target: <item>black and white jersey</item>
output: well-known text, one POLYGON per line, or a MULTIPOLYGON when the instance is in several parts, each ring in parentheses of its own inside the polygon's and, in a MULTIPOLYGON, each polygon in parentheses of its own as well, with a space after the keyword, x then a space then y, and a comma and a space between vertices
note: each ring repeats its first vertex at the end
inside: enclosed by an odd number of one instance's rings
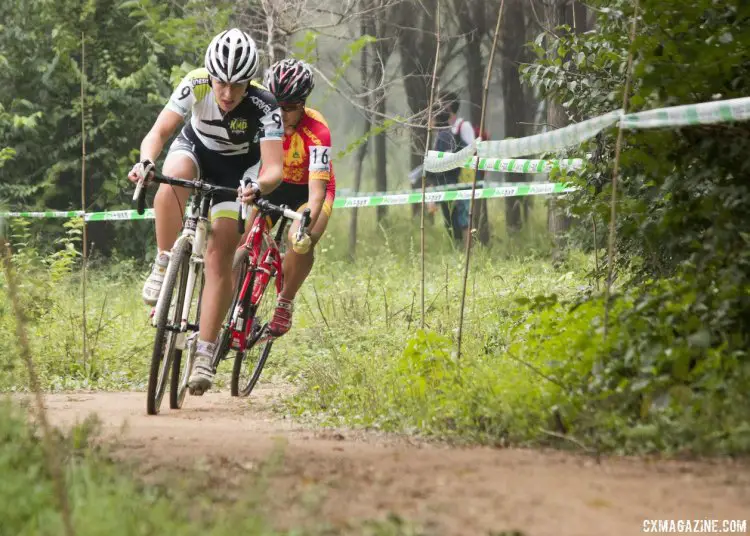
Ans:
POLYGON ((191 112, 190 127, 182 131, 191 138, 193 134, 208 150, 227 156, 244 155, 251 153, 259 153, 259 144, 261 140, 282 140, 284 131, 279 107, 273 95, 254 80, 248 86, 246 94, 240 104, 233 110, 224 114, 220 109, 210 83, 208 72, 204 67, 188 73, 174 91, 166 107, 184 118, 191 112))

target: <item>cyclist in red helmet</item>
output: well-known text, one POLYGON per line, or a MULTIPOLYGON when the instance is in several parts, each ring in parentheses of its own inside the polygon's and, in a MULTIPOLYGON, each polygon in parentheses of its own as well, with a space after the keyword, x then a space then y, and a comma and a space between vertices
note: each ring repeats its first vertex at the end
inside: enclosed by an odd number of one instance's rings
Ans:
POLYGON ((335 179, 332 164, 331 134, 327 124, 320 112, 305 106, 306 100, 314 88, 314 77, 311 67, 305 62, 294 59, 284 59, 273 64, 265 74, 264 85, 275 98, 280 106, 284 128, 283 143, 284 152, 283 169, 283 182, 271 193, 262 197, 277 205, 284 204, 301 213, 308 206, 311 212, 310 232, 298 240, 296 234, 299 224, 295 223, 289 231, 289 242, 292 247, 286 252, 283 268, 285 277, 274 315, 269 326, 271 334, 278 337, 286 333, 292 325, 293 302, 297 293, 310 272, 314 262, 313 249, 324 233, 332 213, 335 194, 335 179))

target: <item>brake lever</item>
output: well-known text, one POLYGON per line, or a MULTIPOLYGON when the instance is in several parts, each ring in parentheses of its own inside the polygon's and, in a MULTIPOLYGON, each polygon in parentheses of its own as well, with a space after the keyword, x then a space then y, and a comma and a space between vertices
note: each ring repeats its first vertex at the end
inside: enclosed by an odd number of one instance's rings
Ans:
POLYGON ((144 180, 143 178, 140 178, 136 184, 136 186, 132 200, 133 202, 137 201, 140 194, 140 192, 143 186, 144 180))
POLYGON ((243 235, 245 230, 245 211, 243 210, 244 204, 239 200, 240 205, 238 209, 238 231, 240 235, 243 235))
POLYGON ((244 190, 245 186, 245 181, 240 179, 241 188, 238 193, 237 201, 238 205, 238 230, 240 235, 243 235, 245 230, 245 222, 247 218, 247 208, 245 204, 242 199, 242 194, 244 190))
POLYGON ((306 208, 303 212, 302 217, 302 221, 300 222, 300 226, 297 233, 297 240, 301 240, 306 231, 310 224, 311 219, 310 212, 310 208, 306 208))
POLYGON ((137 212, 139 215, 143 215, 145 211, 145 196, 146 192, 144 186, 145 179, 141 178, 138 182, 134 193, 133 200, 137 202, 137 212))

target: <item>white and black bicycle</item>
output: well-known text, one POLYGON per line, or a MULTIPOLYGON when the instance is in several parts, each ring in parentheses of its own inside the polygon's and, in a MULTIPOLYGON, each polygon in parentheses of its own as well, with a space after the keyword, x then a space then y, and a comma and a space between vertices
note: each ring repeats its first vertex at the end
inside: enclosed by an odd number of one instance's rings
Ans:
MULTIPOLYGON (((214 196, 220 193, 239 194, 237 189, 214 185, 198 180, 189 180, 169 177, 156 173, 148 181, 187 188, 193 191, 188 212, 184 219, 182 231, 172 248, 168 267, 151 320, 156 332, 151 361, 147 392, 147 414, 152 415, 159 413, 168 382, 170 383, 170 409, 181 409, 184 400, 197 342, 202 294, 205 279, 204 262, 208 239, 210 212, 214 196)), ((144 214, 146 192, 142 179, 137 185, 133 199, 137 204, 137 213, 144 214)), ((243 206, 241 202, 238 216, 240 233, 244 230, 243 206)))

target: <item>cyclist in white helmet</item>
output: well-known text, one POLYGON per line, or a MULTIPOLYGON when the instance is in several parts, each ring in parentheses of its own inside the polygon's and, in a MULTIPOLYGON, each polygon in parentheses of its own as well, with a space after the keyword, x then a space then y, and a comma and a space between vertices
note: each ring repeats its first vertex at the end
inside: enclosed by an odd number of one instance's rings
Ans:
MULTIPOLYGON (((202 179, 217 185, 237 188, 243 178, 248 182, 243 199, 249 203, 255 196, 273 191, 281 183, 283 164, 283 127, 279 108, 273 95, 251 79, 257 74, 259 61, 256 45, 248 34, 236 28, 216 34, 206 50, 204 67, 188 73, 177 87, 141 144, 139 161, 127 176, 133 183, 150 173, 166 142, 190 112, 191 117, 171 145, 162 170, 165 175, 189 179, 202 179)), ((212 227, 205 259, 206 277, 199 322, 200 330, 195 363, 189 382, 190 393, 200 395, 209 388, 213 377, 211 363, 220 326, 231 301, 232 283, 231 264, 238 242, 236 196, 216 197, 211 216, 212 227)), ((156 303, 164 278, 171 249, 181 229, 185 207, 190 192, 182 188, 160 185, 154 201, 158 253, 151 272, 143 288, 143 299, 149 306, 156 303)))

